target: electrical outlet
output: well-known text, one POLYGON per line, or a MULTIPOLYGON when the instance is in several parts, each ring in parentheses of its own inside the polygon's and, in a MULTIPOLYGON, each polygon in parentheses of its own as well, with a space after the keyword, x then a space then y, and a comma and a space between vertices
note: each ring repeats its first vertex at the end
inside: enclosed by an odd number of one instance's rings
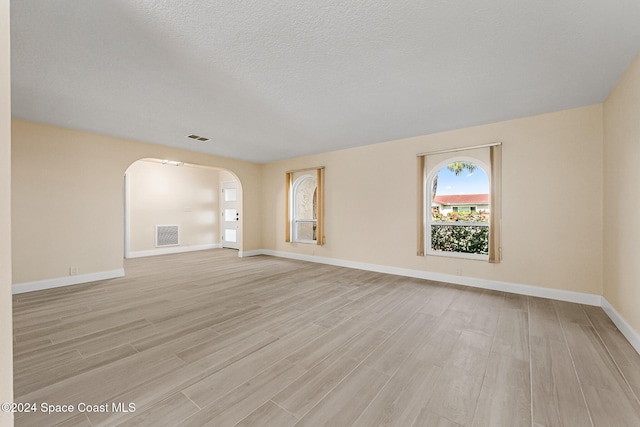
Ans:
POLYGON ((460 276, 462 275, 462 269, 460 268, 456 268, 455 271, 455 275, 460 276))
POLYGON ((73 266, 69 268, 69 275, 77 275, 79 270, 77 266, 73 266))

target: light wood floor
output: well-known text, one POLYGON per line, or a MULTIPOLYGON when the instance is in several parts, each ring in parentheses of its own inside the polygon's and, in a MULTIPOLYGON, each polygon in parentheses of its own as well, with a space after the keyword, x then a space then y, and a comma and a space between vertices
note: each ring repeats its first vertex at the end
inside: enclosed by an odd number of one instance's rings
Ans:
POLYGON ((126 278, 14 296, 15 401, 37 403, 39 412, 16 415, 17 426, 81 425, 296 426, 615 426, 640 426, 640 358, 600 308, 443 284, 420 280, 263 256, 239 259, 234 251, 215 250, 126 261, 126 278), (50 415, 41 413, 41 403, 76 405, 75 412, 50 415), (77 404, 109 404, 109 413, 78 413, 77 404), (112 412, 111 403, 135 404, 135 413, 112 412))

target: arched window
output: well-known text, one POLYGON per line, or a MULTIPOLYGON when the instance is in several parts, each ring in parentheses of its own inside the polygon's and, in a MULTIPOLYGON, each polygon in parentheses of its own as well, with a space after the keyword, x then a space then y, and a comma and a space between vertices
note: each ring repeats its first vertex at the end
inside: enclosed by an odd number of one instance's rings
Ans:
POLYGON ((323 214, 324 210, 324 167, 286 172, 286 217, 285 242, 291 242, 308 243, 321 245, 325 243, 323 214))
POLYGON ((447 149, 418 154, 419 185, 418 222, 418 256, 434 255, 486 260, 491 263, 499 263, 502 258, 501 235, 501 208, 502 144, 499 142, 469 147, 447 149))
POLYGON ((427 254, 459 256, 481 259, 488 259, 489 247, 489 236, 491 208, 490 203, 490 184, 488 175, 478 161, 469 158, 453 157, 438 164, 428 173, 427 184, 428 197, 426 199, 431 208, 427 210, 427 223, 425 240, 427 244, 426 250, 427 254))
POLYGON ((296 180, 293 186, 292 209, 293 209, 292 218, 292 236, 294 242, 313 243, 317 243, 317 228, 318 210, 317 185, 316 178, 309 175, 303 175, 296 180))

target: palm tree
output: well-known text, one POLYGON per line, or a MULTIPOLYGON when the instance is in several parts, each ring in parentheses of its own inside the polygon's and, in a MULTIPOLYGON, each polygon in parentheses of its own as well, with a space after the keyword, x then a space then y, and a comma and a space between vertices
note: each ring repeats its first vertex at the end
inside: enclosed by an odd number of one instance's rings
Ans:
MULTIPOLYGON (((477 167, 474 163, 468 162, 453 162, 446 166, 448 170, 452 172, 458 177, 465 169, 469 171, 469 173, 473 173, 477 167)), ((435 199, 437 190, 438 180, 438 175, 437 173, 433 180, 432 191, 432 204, 435 199)))

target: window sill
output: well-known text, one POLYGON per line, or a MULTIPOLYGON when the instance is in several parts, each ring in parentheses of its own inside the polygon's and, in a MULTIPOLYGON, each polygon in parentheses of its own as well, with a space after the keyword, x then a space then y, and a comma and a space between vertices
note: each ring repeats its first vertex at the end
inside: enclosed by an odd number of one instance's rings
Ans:
POLYGON ((295 240, 290 243, 294 244, 292 243, 310 244, 317 245, 317 241, 313 240, 295 240))
POLYGON ((476 254, 456 252, 439 251, 427 250, 425 256, 433 256, 449 258, 465 259, 481 261, 488 261, 490 256, 483 254, 476 254))

